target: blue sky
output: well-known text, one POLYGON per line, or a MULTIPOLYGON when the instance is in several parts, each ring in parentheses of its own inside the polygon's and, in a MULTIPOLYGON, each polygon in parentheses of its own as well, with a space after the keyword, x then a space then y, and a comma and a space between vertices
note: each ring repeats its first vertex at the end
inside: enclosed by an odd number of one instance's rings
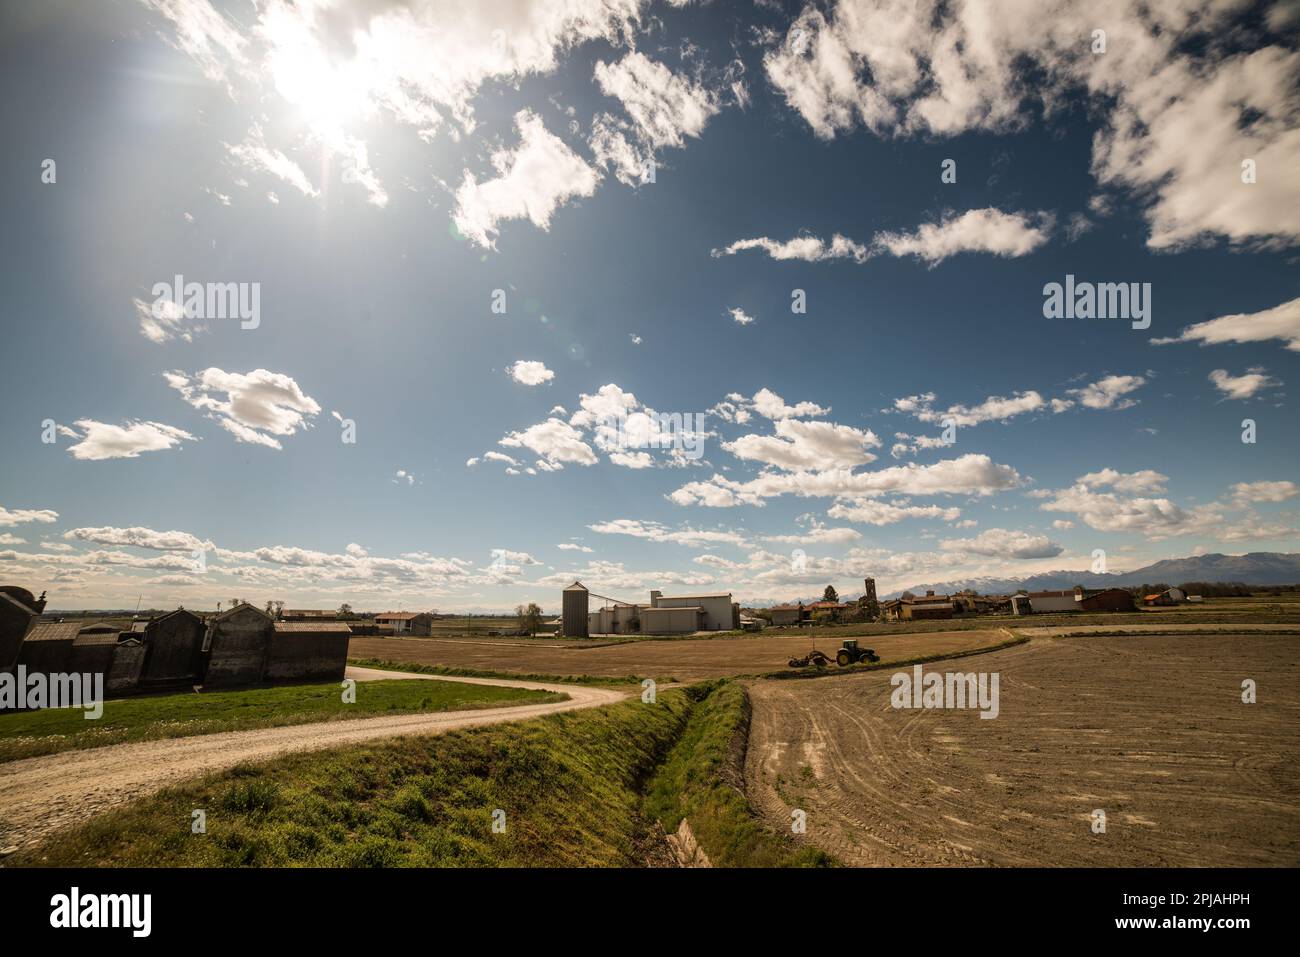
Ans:
POLYGON ((412 2, 312 3, 123 0, 98 6, 56 2, 3 11, 0 116, 12 144, 3 156, 4 320, 0 561, 6 580, 49 591, 53 607, 208 605, 231 597, 325 606, 492 609, 534 599, 552 611, 569 580, 630 600, 650 590, 726 590, 760 604, 878 579, 884 591, 922 582, 1092 566, 1100 548, 1110 571, 1203 551, 1296 550, 1296 431, 1286 395, 1300 356, 1300 59, 1295 6, 1179 1, 1142 15, 1123 3, 1025 5, 1017 16, 983 4, 869 3, 412 2), (1044 318, 1044 284, 1077 281, 1150 284, 1151 321, 1044 318), (154 292, 179 274, 188 282, 258 284, 257 318, 186 315, 154 292), (637 443, 648 412, 700 416, 698 456, 637 443), (605 429, 621 409, 629 429, 605 429))

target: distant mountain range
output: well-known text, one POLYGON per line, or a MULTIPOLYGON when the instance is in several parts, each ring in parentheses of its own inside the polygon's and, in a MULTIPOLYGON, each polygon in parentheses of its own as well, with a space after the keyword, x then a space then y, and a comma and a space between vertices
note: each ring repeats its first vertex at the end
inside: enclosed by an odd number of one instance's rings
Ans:
POLYGON ((1037 574, 1023 578, 973 578, 917 585, 878 596, 882 599, 898 597, 904 590, 922 596, 928 589, 941 594, 972 589, 982 594, 1010 594, 1022 589, 1028 591, 1064 590, 1079 585, 1089 588, 1118 587, 1162 583, 1177 585, 1183 582, 1238 582, 1250 585, 1280 585, 1300 582, 1300 553, 1257 552, 1240 555, 1211 554, 1164 560, 1128 572, 1104 574, 1065 570, 1037 574))

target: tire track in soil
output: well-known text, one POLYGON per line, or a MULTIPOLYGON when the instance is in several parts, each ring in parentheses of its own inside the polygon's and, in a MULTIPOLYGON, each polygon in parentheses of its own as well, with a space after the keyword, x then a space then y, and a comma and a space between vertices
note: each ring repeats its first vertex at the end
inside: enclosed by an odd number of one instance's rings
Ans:
POLYGON ((997 671, 1001 679, 999 719, 981 720, 977 712, 893 710, 889 703, 891 670, 802 681, 752 682, 753 721, 746 767, 748 794, 758 812, 774 827, 788 832, 792 806, 807 811, 807 840, 848 864, 870 866, 1297 866, 1300 853, 1300 637, 1242 634, 1041 639, 973 659, 933 662, 924 671, 997 671), (1269 692, 1254 706, 1240 702, 1240 678, 1251 677, 1269 692), (1090 828, 1093 808, 1107 811, 1107 834, 1094 835, 1090 828))

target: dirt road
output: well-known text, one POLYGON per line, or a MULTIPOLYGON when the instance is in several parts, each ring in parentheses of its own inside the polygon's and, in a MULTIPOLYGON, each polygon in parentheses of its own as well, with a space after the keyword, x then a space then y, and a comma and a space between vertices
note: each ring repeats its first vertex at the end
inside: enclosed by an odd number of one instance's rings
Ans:
MULTIPOLYGON (((742 674, 757 674, 786 669, 789 658, 806 654, 813 645, 833 655, 841 638, 804 635, 630 641, 579 645, 568 642, 473 639, 428 639, 352 638, 349 656, 492 671, 511 671, 523 673, 608 676, 638 676, 689 681, 742 674)), ((989 629, 872 636, 861 644, 874 648, 884 661, 956 652, 1005 642, 1007 635, 994 627, 989 629)))
POLYGON ((1237 635, 1046 638, 979 657, 927 665, 924 671, 1000 673, 1000 715, 987 721, 971 710, 895 710, 890 704, 892 670, 810 681, 759 681, 750 688, 754 709, 746 772, 750 798, 774 827, 789 830, 792 808, 807 811, 807 840, 854 865, 1297 866, 1300 851, 1300 637, 1237 635), (1259 703, 1243 704, 1241 684, 1247 677, 1257 682, 1259 703), (1093 833, 1093 812, 1105 811, 1106 833, 1093 833))
POLYGON ((148 741, 57 754, 0 764, 0 849, 25 846, 62 827, 81 822, 108 809, 193 776, 293 752, 323 749, 384 737, 436 734, 456 729, 534 718, 556 713, 614 703, 628 695, 626 691, 577 685, 467 678, 454 679, 350 668, 347 675, 360 681, 386 679, 453 680, 466 683, 538 689, 568 694, 567 701, 477 710, 398 715, 148 741))

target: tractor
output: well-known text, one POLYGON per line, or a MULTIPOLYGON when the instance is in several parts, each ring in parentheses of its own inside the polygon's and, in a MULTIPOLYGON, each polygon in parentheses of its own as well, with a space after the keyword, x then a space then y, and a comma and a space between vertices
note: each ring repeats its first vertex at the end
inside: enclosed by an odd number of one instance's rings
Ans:
POLYGON ((792 657, 788 662, 789 667, 794 668, 800 668, 814 665, 818 668, 823 668, 829 665, 831 659, 824 653, 814 648, 809 654, 801 657, 792 657))
POLYGON ((873 649, 860 648, 856 639, 845 639, 836 654, 836 661, 839 666, 844 667, 861 662, 878 662, 880 659, 873 649))

